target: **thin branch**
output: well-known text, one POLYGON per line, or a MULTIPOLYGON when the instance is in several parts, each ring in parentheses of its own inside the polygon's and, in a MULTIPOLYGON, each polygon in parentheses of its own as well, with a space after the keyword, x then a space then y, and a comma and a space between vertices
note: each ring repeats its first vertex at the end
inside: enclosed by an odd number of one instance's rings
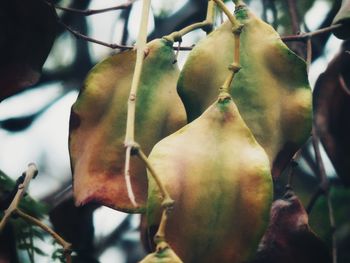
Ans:
POLYGON ((169 35, 162 37, 172 42, 180 42, 182 41, 182 37, 188 33, 193 31, 197 29, 202 29, 208 33, 212 30, 213 26, 214 16, 214 10, 215 6, 214 2, 217 2, 214 0, 209 0, 207 9, 207 13, 206 18, 204 21, 195 23, 188 26, 178 31, 173 32, 169 35))
POLYGON ((24 195, 28 188, 30 182, 32 178, 33 178, 37 175, 38 171, 36 165, 32 163, 30 163, 27 169, 24 174, 25 177, 23 183, 18 186, 18 188, 17 192, 10 205, 5 211, 4 217, 2 219, 0 223, 0 232, 2 231, 12 214, 18 207, 20 201, 24 195))
POLYGON ((331 200, 330 194, 329 191, 326 195, 327 203, 329 214, 329 219, 332 232, 332 261, 333 263, 337 263, 337 247, 335 231, 336 229, 336 225, 335 221, 334 214, 333 206, 331 200))
POLYGON ((297 34, 300 32, 300 28, 299 17, 297 9, 297 1, 295 0, 287 0, 288 8, 291 19, 292 27, 292 32, 293 34, 297 34))
POLYGON ((309 72, 312 61, 312 43, 311 38, 308 38, 307 41, 307 51, 306 58, 307 72, 309 72))
POLYGON ((12 212, 15 214, 19 216, 30 223, 39 227, 49 234, 63 247, 65 256, 66 256, 66 262, 69 263, 71 262, 71 255, 70 257, 71 249, 71 244, 65 241, 62 237, 49 227, 41 222, 41 221, 29 215, 17 208, 12 212))
POLYGON ((54 6, 55 9, 58 9, 64 11, 70 12, 87 16, 103 13, 122 9, 126 9, 130 7, 135 1, 133 0, 129 0, 128 2, 112 7, 100 9, 88 9, 84 10, 66 7, 55 5, 49 1, 44 0, 48 5, 53 6, 54 6))
MULTIPOLYGON (((224 4, 221 0, 214 0, 218 5, 221 10, 226 14, 230 21, 233 27, 234 41, 234 56, 232 64, 231 63, 229 67, 230 73, 225 80, 224 84, 220 88, 220 93, 227 93, 231 92, 229 91, 232 82, 236 73, 238 73, 241 68, 240 63, 240 35, 242 31, 243 27, 243 25, 232 15, 224 4)), ((236 2, 236 10, 241 7, 241 6, 237 4, 241 2, 239 1, 236 2)))
POLYGON ((335 24, 337 25, 332 25, 328 27, 322 28, 318 30, 312 32, 297 34, 299 35, 284 36, 280 38, 285 42, 292 41, 307 41, 308 38, 312 38, 314 36, 330 32, 331 31, 342 26, 341 24, 335 24))
POLYGON ((146 156, 139 146, 138 148, 134 148, 138 157, 144 162, 148 170, 155 181, 162 194, 163 198, 163 203, 162 205, 166 207, 172 207, 174 203, 174 202, 170 196, 164 185, 160 179, 160 178, 148 160, 146 156))
POLYGON ((330 224, 332 231, 332 261, 333 263, 337 263, 337 248, 335 232, 336 226, 335 222, 334 213, 330 197, 330 187, 328 179, 325 170, 324 163, 322 159, 321 152, 320 154, 319 142, 320 140, 314 128, 313 130, 313 138, 312 140, 315 152, 316 162, 318 166, 318 169, 320 180, 321 181, 319 187, 323 192, 327 200, 327 204, 329 212, 329 216, 330 224))
POLYGON ((118 44, 108 43, 92 38, 82 34, 69 26, 63 23, 62 21, 58 20, 58 23, 61 25, 78 39, 80 39, 97 44, 108 47, 112 49, 130 49, 135 48, 132 46, 120 45, 118 44))
POLYGON ((130 155, 135 143, 135 126, 136 104, 137 92, 140 82, 141 74, 144 60, 147 49, 146 42, 147 44, 147 30, 149 14, 150 12, 151 0, 144 0, 142 7, 141 19, 139 27, 139 31, 137 40, 136 45, 136 59, 134 71, 128 100, 127 109, 127 114, 126 127, 125 138, 124 143, 126 148, 125 171, 124 176, 127 183, 128 189, 128 195, 133 205, 137 208, 137 204, 134 198, 134 194, 131 187, 129 170, 130 168, 130 155), (128 187, 128 182, 130 184, 128 187))
POLYGON ((130 165, 131 151, 131 147, 127 147, 126 151, 125 164, 125 172, 124 170, 126 184, 127 188, 127 191, 129 199, 133 205, 134 207, 138 207, 138 205, 136 201, 135 196, 133 192, 132 187, 130 175, 130 165))

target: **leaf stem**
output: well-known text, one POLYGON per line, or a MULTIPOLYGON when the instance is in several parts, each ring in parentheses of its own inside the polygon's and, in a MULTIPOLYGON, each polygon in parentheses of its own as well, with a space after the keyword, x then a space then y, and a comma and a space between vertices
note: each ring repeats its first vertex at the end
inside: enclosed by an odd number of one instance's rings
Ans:
POLYGON ((23 183, 18 186, 18 189, 16 194, 8 208, 5 211, 4 217, 2 219, 0 223, 0 232, 3 230, 7 222, 11 216, 13 212, 17 209, 20 201, 27 190, 30 182, 32 178, 33 178, 37 175, 38 171, 36 166, 34 163, 30 163, 27 168, 27 169, 24 174, 25 176, 23 183))

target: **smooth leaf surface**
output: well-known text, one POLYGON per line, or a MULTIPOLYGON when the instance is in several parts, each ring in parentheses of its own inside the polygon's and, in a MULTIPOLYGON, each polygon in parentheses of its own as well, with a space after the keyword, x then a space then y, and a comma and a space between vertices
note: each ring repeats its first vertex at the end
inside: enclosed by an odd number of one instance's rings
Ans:
MULTIPOLYGON (((293 155, 309 137, 311 128, 311 91, 308 81, 305 62, 297 56, 281 41, 280 37, 273 28, 258 18, 245 7, 236 12, 236 16, 244 26, 240 38, 240 63, 242 68, 236 75, 233 81, 230 92, 243 118, 259 143, 263 146, 267 153, 271 163, 273 176, 277 177, 285 167, 293 155)), ((199 116, 215 99, 215 95, 223 84, 229 72, 227 68, 233 62, 233 53, 235 48, 231 25, 226 22, 200 42, 191 52, 181 73, 178 84, 178 91, 184 102, 189 122, 199 116)))
MULTIPOLYGON (((70 138, 69 143, 71 162, 74 175, 74 191, 77 205, 81 205, 93 201, 120 210, 130 212, 142 212, 147 196, 147 179, 145 165, 135 157, 131 159, 131 165, 130 170, 132 186, 139 207, 135 208, 129 199, 124 176, 125 149, 124 144, 127 110, 127 103, 135 64, 136 50, 131 50, 111 56, 95 66, 88 75, 77 100, 72 107, 70 123, 70 138)), ((185 124, 185 112, 182 104, 176 92, 176 83, 179 73, 178 65, 173 63, 175 59, 172 44, 158 38, 148 44, 148 53, 145 59, 136 101, 135 138, 147 155, 156 142, 185 124)))
MULTIPOLYGON (((257 143, 249 129, 244 122, 231 98, 228 94, 224 94, 215 102, 198 118, 181 129, 157 143, 148 158, 175 202, 174 208, 169 216, 166 231, 166 240, 180 258, 187 263, 242 262, 248 258, 255 250, 268 222, 268 213, 272 198, 272 181, 268 158, 261 146, 257 143)), ((151 232, 159 223, 162 208, 161 204, 162 196, 154 180, 149 174, 149 193, 147 215, 147 228, 142 230, 151 232)))

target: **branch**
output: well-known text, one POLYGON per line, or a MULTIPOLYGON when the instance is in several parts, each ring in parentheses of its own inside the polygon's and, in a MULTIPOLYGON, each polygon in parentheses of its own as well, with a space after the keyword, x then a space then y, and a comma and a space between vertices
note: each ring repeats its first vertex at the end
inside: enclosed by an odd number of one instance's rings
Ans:
MULTIPOLYGON (((320 179, 321 183, 320 181, 319 189, 322 190, 322 191, 326 198, 329 212, 329 216, 330 224, 332 231, 332 255, 333 263, 337 263, 337 248, 335 232, 336 227, 335 223, 334 214, 333 208, 330 196, 330 185, 326 174, 323 160, 320 152, 319 143, 320 141, 315 129, 313 129, 313 136, 312 140, 315 152, 316 162, 318 166, 318 172, 320 179)), ((314 202, 316 202, 316 198, 314 202)))
POLYGON ((71 244, 67 242, 59 235, 49 227, 41 222, 41 221, 29 215, 17 208, 12 212, 15 214, 19 216, 30 223, 39 227, 49 234, 63 247, 64 253, 66 257, 66 261, 67 263, 71 263, 71 255, 70 257, 71 249, 71 244))
POLYGON ((287 0, 288 7, 289 13, 291 17, 292 29, 292 33, 295 34, 299 33, 300 31, 300 27, 299 18, 297 10, 297 5, 296 0, 287 0))
POLYGON ((112 7, 101 9, 87 9, 83 10, 74 8, 64 7, 56 5, 55 6, 52 2, 44 0, 48 5, 52 6, 56 9, 79 14, 86 16, 88 16, 103 13, 116 10, 125 9, 129 8, 135 1, 136 0, 130 0, 126 3, 122 4, 112 7))
POLYGON ((182 41, 182 37, 188 33, 197 29, 202 29, 208 33, 212 30, 213 26, 215 2, 214 0, 208 0, 207 13, 206 18, 204 21, 195 23, 188 26, 178 31, 173 32, 169 35, 162 37, 172 42, 180 42, 182 41))
POLYGON ((145 55, 147 48, 146 44, 147 40, 147 30, 149 14, 151 4, 151 0, 143 0, 141 19, 139 27, 139 31, 137 40, 136 45, 136 60, 135 65, 128 102, 127 111, 127 117, 125 137, 124 143, 126 148, 125 166, 125 175, 126 184, 128 188, 128 194, 129 198, 134 206, 137 207, 137 206, 131 186, 129 171, 130 163, 130 157, 131 151, 135 143, 135 125, 136 105, 136 101, 137 91, 139 86, 142 69, 145 55))
POLYGON ((313 32, 303 33, 296 35, 284 36, 280 38, 285 42, 292 41, 307 41, 308 38, 311 38, 317 35, 319 35, 333 31, 333 30, 342 26, 341 24, 337 24, 328 27, 322 28, 313 32))
POLYGON ((108 47, 112 49, 130 49, 134 48, 133 46, 129 46, 116 44, 112 43, 108 43, 92 38, 82 34, 64 23, 60 20, 58 18, 58 23, 61 25, 78 39, 81 39, 87 41, 104 46, 108 47))
POLYGON ((17 192, 10 205, 5 211, 4 217, 2 219, 0 223, 0 232, 2 231, 10 217, 11 217, 12 213, 18 209, 18 206, 20 201, 27 190, 30 182, 32 178, 33 178, 37 175, 38 171, 36 165, 32 163, 31 162, 28 166, 27 170, 25 171, 23 175, 25 176, 23 183, 21 183, 18 187, 18 188, 17 192))

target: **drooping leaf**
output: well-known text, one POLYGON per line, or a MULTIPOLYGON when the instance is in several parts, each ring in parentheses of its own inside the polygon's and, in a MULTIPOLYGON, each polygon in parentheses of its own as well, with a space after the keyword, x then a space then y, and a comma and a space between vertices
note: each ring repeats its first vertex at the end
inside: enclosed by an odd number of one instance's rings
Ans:
MULTIPOLYGON (((223 92, 216 101, 199 117, 181 129, 165 138, 156 144, 149 156, 149 161, 157 172, 159 177, 175 202, 174 208, 170 214, 166 227, 166 240, 178 256, 186 263, 211 263, 216 261, 221 263, 242 262, 250 258, 255 251, 268 223, 268 214, 272 200, 272 181, 267 153, 257 142, 242 118, 230 95, 223 92)), ((147 227, 142 230, 152 233, 153 229, 157 229, 162 211, 162 194, 154 180, 149 174, 149 187, 147 209, 147 227)))
MULTIPOLYGON (((88 76, 77 100, 72 108, 70 123, 70 139, 69 143, 72 168, 74 173, 74 189, 76 204, 80 205, 93 201, 127 212, 139 212, 143 210, 147 194, 147 179, 145 165, 136 158, 132 158, 130 170, 132 187, 140 208, 135 208, 129 199, 124 176, 125 150, 124 142, 127 112, 127 105, 135 63, 136 51, 131 50, 114 55, 101 62, 92 69, 88 76)), ((148 53, 145 59, 136 101, 135 139, 141 146, 144 152, 148 154, 155 143, 160 139, 184 125, 186 120, 184 108, 176 92, 176 84, 179 73, 178 67, 174 62, 175 57, 171 43, 165 40, 157 39, 148 44, 148 53)))
POLYGON ((1 2, 0 15, 0 30, 1 34, 0 41, 0 52, 1 56, 0 69, 0 101, 12 95, 37 82, 40 76, 41 70, 51 48, 55 37, 57 23, 54 9, 48 5, 44 1, 32 0, 4 0, 1 2))
POLYGON ((282 262, 287 263, 309 263, 313 262, 326 263, 330 263, 331 259, 329 250, 325 244, 311 229, 308 222, 308 216, 303 206, 298 198, 294 193, 289 191, 283 198, 275 201, 274 202, 271 209, 269 226, 260 244, 256 257, 251 263, 278 263, 282 262))
POLYGON ((316 83, 313 97, 314 101, 314 121, 316 130, 327 153, 339 177, 341 177, 344 183, 350 186, 350 124, 349 120, 350 108, 350 77, 349 73, 350 63, 350 55, 344 50, 349 50, 350 44, 348 40, 343 46, 340 52, 330 63, 324 73, 322 73, 316 83))
MULTIPOLYGON (((259 143, 263 146, 269 157, 272 168, 272 173, 274 177, 278 176, 289 162, 293 155, 305 142, 309 136, 311 131, 312 99, 311 91, 308 81, 305 62, 291 51, 281 40, 276 31, 270 26, 258 18, 244 6, 236 12, 236 16, 244 26, 240 38, 240 59, 241 69, 236 75, 233 81, 230 92, 243 118, 259 143)), ((235 49, 232 27, 228 21, 198 43, 191 52, 181 73, 178 83, 178 91, 184 102, 189 121, 199 116, 214 100, 218 90, 224 82, 229 72, 226 68, 233 62, 233 53, 235 49)))

